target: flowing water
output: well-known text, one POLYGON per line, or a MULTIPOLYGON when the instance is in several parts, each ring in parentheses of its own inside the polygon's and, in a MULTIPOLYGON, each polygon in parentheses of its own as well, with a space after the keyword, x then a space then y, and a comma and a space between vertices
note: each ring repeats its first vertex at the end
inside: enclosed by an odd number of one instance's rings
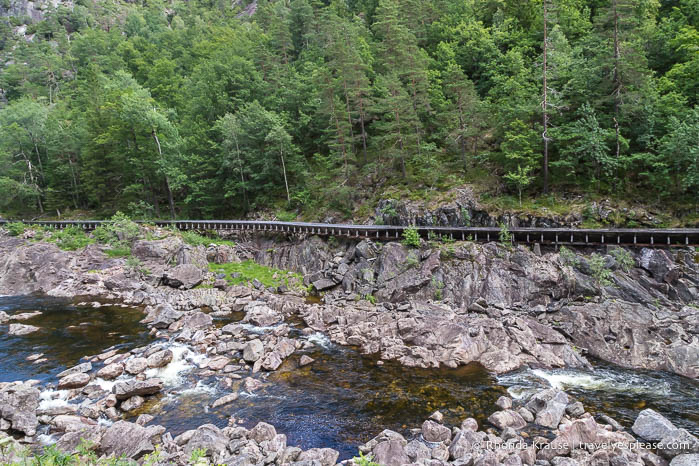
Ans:
MULTIPOLYGON (((226 426, 231 416, 248 428, 260 421, 269 422, 288 437, 289 444, 305 448, 330 447, 340 450, 342 459, 356 455, 356 447, 386 428, 404 432, 416 427, 435 410, 440 410, 449 423, 456 424, 469 415, 482 422, 495 408, 494 401, 505 393, 517 398, 529 392, 550 386, 561 388, 582 401, 590 412, 608 414, 628 428, 642 408, 654 408, 680 426, 699 433, 699 382, 663 372, 630 370, 595 361, 595 371, 527 369, 500 376, 490 375, 477 364, 454 369, 428 370, 402 367, 393 362, 380 363, 376 358, 363 356, 354 349, 335 345, 320 333, 305 335, 297 327, 290 336, 315 343, 312 349, 295 352, 277 371, 267 374, 263 386, 251 392, 246 391, 242 380, 235 380, 232 388, 225 387, 221 379, 199 377, 198 367, 204 358, 180 343, 162 342, 174 352, 173 362, 161 369, 150 369, 148 375, 164 378, 166 388, 161 395, 151 398, 138 413, 149 412, 155 416, 154 423, 163 425, 175 435, 205 423, 226 426), (240 393, 239 400, 215 409, 207 408, 215 399, 232 392, 240 393), (299 367, 298 360, 303 353, 316 361, 307 367, 299 367)), ((25 322, 42 328, 41 332, 21 337, 11 337, 0 329, 0 381, 34 378, 54 383, 55 373, 78 362, 82 356, 99 353, 115 345, 125 349, 141 346, 151 341, 144 326, 137 322, 143 317, 139 310, 113 307, 79 308, 66 301, 32 297, 0 297, 0 309, 10 314, 39 309, 43 314, 25 322), (25 359, 33 353, 43 353, 47 361, 37 365, 25 359)), ((262 333, 271 329, 249 326, 248 331, 262 333)))

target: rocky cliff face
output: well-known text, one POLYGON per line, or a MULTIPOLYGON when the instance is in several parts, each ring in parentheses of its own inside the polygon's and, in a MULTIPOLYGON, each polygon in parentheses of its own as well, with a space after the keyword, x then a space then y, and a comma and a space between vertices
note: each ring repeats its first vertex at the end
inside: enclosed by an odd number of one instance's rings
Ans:
POLYGON ((8 0, 0 4, 0 17, 14 17, 23 18, 28 17, 34 22, 40 21, 45 17, 45 12, 52 8, 57 8, 60 4, 71 9, 73 6, 73 2, 69 0, 38 0, 34 1, 22 0, 8 0))
POLYGON ((508 247, 495 243, 433 243, 416 250, 397 243, 354 242, 307 237, 288 241, 264 236, 230 246, 191 247, 176 237, 134 243, 131 253, 141 261, 141 269, 127 266, 125 259, 109 259, 97 244, 75 252, 60 251, 55 245, 0 236, 0 294, 41 292, 59 296, 88 295, 146 305, 168 303, 181 311, 203 306, 214 308, 238 306, 226 289, 189 289, 201 282, 214 283, 206 263, 234 261, 250 257, 263 264, 303 273, 306 283, 323 293, 322 303, 306 304, 288 294, 276 295, 277 290, 263 290, 263 300, 280 313, 300 315, 310 327, 327 333, 334 342, 358 346, 366 353, 380 353, 384 359, 396 359, 411 367, 458 366, 475 360, 494 372, 505 372, 526 365, 553 367, 588 365, 585 354, 629 367, 666 370, 698 379, 699 375, 699 267, 693 250, 640 249, 621 254, 611 249, 589 254, 531 249, 524 246, 508 247))

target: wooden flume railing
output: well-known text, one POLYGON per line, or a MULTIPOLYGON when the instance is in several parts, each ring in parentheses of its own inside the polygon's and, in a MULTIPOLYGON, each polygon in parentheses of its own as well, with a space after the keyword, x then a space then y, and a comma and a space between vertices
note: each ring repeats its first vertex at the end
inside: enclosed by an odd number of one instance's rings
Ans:
MULTIPOLYGON (((596 245, 615 244, 627 246, 661 247, 699 246, 699 229, 586 229, 564 228, 509 228, 512 242, 563 245, 596 245)), ((410 226, 333 224, 294 222, 229 220, 174 220, 141 222, 153 224, 162 227, 174 227, 180 230, 194 230, 239 231, 284 234, 305 234, 379 240, 395 240, 401 238, 404 230, 410 226)), ((501 228, 493 227, 461 227, 415 226, 419 234, 424 237, 435 235, 444 236, 457 240, 466 240, 486 242, 500 240, 501 228)), ((73 226, 87 230, 91 230, 108 221, 90 220, 74 221, 22 221, 30 225, 39 225, 60 229, 73 226)), ((0 220, 0 226, 10 222, 10 220, 0 220)))

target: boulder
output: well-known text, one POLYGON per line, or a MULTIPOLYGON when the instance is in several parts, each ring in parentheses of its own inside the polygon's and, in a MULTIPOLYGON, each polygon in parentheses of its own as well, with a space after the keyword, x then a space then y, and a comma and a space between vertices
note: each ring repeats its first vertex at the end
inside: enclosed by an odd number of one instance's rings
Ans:
POLYGON ((502 397, 499 397, 495 404, 501 409, 503 410, 507 410, 512 408, 512 400, 510 397, 504 396, 500 396, 502 397))
POLYGON ((317 280, 312 282, 312 286, 318 291, 323 291, 331 288, 338 284, 337 283, 337 282, 331 279, 327 278, 321 278, 317 280))
POLYGON ((431 420, 426 420, 422 425, 421 429, 421 433, 424 439, 429 442, 443 442, 449 440, 451 437, 451 429, 438 423, 431 420))
POLYGON ((232 394, 225 395, 219 398, 212 403, 211 408, 214 409, 237 400, 239 396, 238 393, 230 393, 232 394))
POLYGON ((110 380, 114 379, 118 377, 123 373, 124 369, 124 365, 121 363, 113 363, 105 366, 100 369, 96 374, 97 377, 102 378, 106 380, 110 380))
POLYGON ((173 357, 173 353, 170 349, 166 349, 157 352, 147 357, 147 366, 150 368, 157 368, 164 367, 172 361, 173 357))
POLYGON ((383 466, 399 466, 410 463, 411 461, 405 450, 404 443, 399 440, 386 440, 377 444, 372 451, 372 461, 383 466))
POLYGON ((127 412, 135 410, 139 408, 144 404, 144 400, 141 396, 135 395, 122 402, 121 406, 120 406, 122 410, 127 412))
POLYGON ((254 339, 247 343, 243 351, 243 359, 248 362, 256 362, 262 355, 264 351, 264 346, 259 339, 254 339))
POLYGON ((499 429, 502 430, 508 427, 515 429, 520 429, 526 426, 526 423, 520 414, 513 410, 509 410, 497 411, 488 417, 488 421, 499 429))
POLYGON ((301 452, 296 460, 297 462, 310 461, 318 461, 321 466, 334 466, 336 463, 339 456, 339 452, 330 448, 311 448, 311 449, 301 452))
POLYGON ((107 428, 99 445, 100 451, 106 455, 122 456, 133 459, 137 459, 155 450, 146 428, 135 423, 119 420, 107 428))
POLYGON ((225 453, 226 448, 229 440, 226 436, 219 428, 212 424, 204 424, 196 429, 184 448, 185 452, 188 458, 194 450, 200 449, 205 450, 208 457, 225 453))
POLYGON ((276 370, 280 367, 282 363, 282 359, 277 351, 273 351, 267 355, 262 363, 262 367, 267 370, 272 371, 276 370))
POLYGON ((246 314, 243 321, 254 325, 263 327, 270 326, 279 322, 282 320, 282 316, 271 308, 266 303, 259 301, 252 301, 245 306, 244 311, 246 314))
POLYGON ((14 336, 22 336, 30 334, 40 330, 40 328, 35 326, 22 324, 13 323, 9 325, 8 334, 14 336))
POLYGON ((535 420, 536 423, 544 427, 555 428, 557 427, 565 411, 569 401, 568 397, 565 392, 557 391, 551 398, 547 400, 543 408, 538 411, 535 420))
POLYGON ((204 277, 202 269, 193 264, 181 264, 171 269, 163 275, 161 281, 164 285, 176 288, 182 287, 186 289, 190 289, 198 285, 202 282, 204 277))
POLYGON ((0 418, 9 422, 12 429, 23 432, 28 436, 35 436, 38 423, 36 415, 36 410, 39 404, 39 398, 40 394, 39 390, 27 384, 13 384, 0 388, 0 418))
POLYGON ((62 378, 72 374, 88 372, 92 370, 92 364, 89 362, 85 362, 72 367, 63 371, 56 375, 57 378, 62 378))
POLYGON ((305 366, 313 363, 314 361, 314 359, 307 355, 302 355, 299 361, 300 366, 305 366))
POLYGON ((699 454, 681 454, 683 455, 678 455, 674 457, 670 463, 670 466, 694 466, 699 465, 699 454))
POLYGON ((263 422, 259 422, 254 428, 250 430, 248 437, 258 443, 265 441, 272 440, 277 434, 276 429, 271 425, 267 423, 263 422))
POLYGON ((671 434, 676 430, 676 427, 666 418, 652 409, 646 409, 640 412, 632 427, 632 431, 637 435, 645 440, 654 442, 659 441, 671 434))
POLYGON ((70 454, 74 454, 78 452, 78 448, 88 444, 88 449, 93 450, 98 447, 102 437, 103 429, 101 426, 87 425, 77 430, 68 432, 66 432, 56 443, 56 447, 62 451, 70 454))
POLYGON ((148 363, 146 358, 140 357, 136 357, 126 361, 124 367, 125 371, 130 374, 135 375, 139 374, 148 368, 148 363))
POLYGON ((58 383, 58 390, 79 388, 86 385, 90 382, 91 378, 89 374, 78 372, 66 376, 60 379, 58 383))
POLYGON ((184 313, 176 310, 168 303, 163 303, 158 305, 149 312, 144 320, 144 323, 149 323, 154 327, 160 329, 168 328, 171 324, 181 318, 184 313))
POLYGON ((152 395, 159 392, 163 387, 163 381, 158 378, 152 378, 141 381, 133 379, 115 384, 112 390, 112 392, 118 400, 125 400, 133 396, 139 396, 152 395))
POLYGON ((670 459, 681 454, 699 454, 699 439, 690 433, 685 429, 680 428, 668 434, 661 439, 658 448, 659 453, 664 457, 670 459))
POLYGON ((196 311, 188 314, 183 318, 182 327, 182 331, 186 330, 193 331, 200 329, 211 327, 213 324, 213 320, 211 316, 207 314, 200 311, 196 311))

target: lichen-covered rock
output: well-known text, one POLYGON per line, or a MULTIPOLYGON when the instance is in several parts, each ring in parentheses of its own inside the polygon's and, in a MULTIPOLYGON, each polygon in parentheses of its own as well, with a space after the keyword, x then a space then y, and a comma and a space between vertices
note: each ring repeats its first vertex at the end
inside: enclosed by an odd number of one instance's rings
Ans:
POLYGON ((121 420, 116 422, 107 428, 102 437, 99 447, 100 452, 106 455, 122 456, 133 459, 138 459, 151 452, 155 449, 146 428, 137 424, 121 420))
POLYGON ((35 435, 38 422, 36 415, 36 410, 39 404, 39 390, 25 383, 20 383, 16 384, 11 384, 0 389, 0 418, 4 419, 9 422, 12 429, 22 432, 29 436, 35 435))
POLYGON ((666 418, 652 409, 646 409, 640 412, 632 427, 632 431, 637 435, 646 440, 658 442, 678 429, 666 418))

